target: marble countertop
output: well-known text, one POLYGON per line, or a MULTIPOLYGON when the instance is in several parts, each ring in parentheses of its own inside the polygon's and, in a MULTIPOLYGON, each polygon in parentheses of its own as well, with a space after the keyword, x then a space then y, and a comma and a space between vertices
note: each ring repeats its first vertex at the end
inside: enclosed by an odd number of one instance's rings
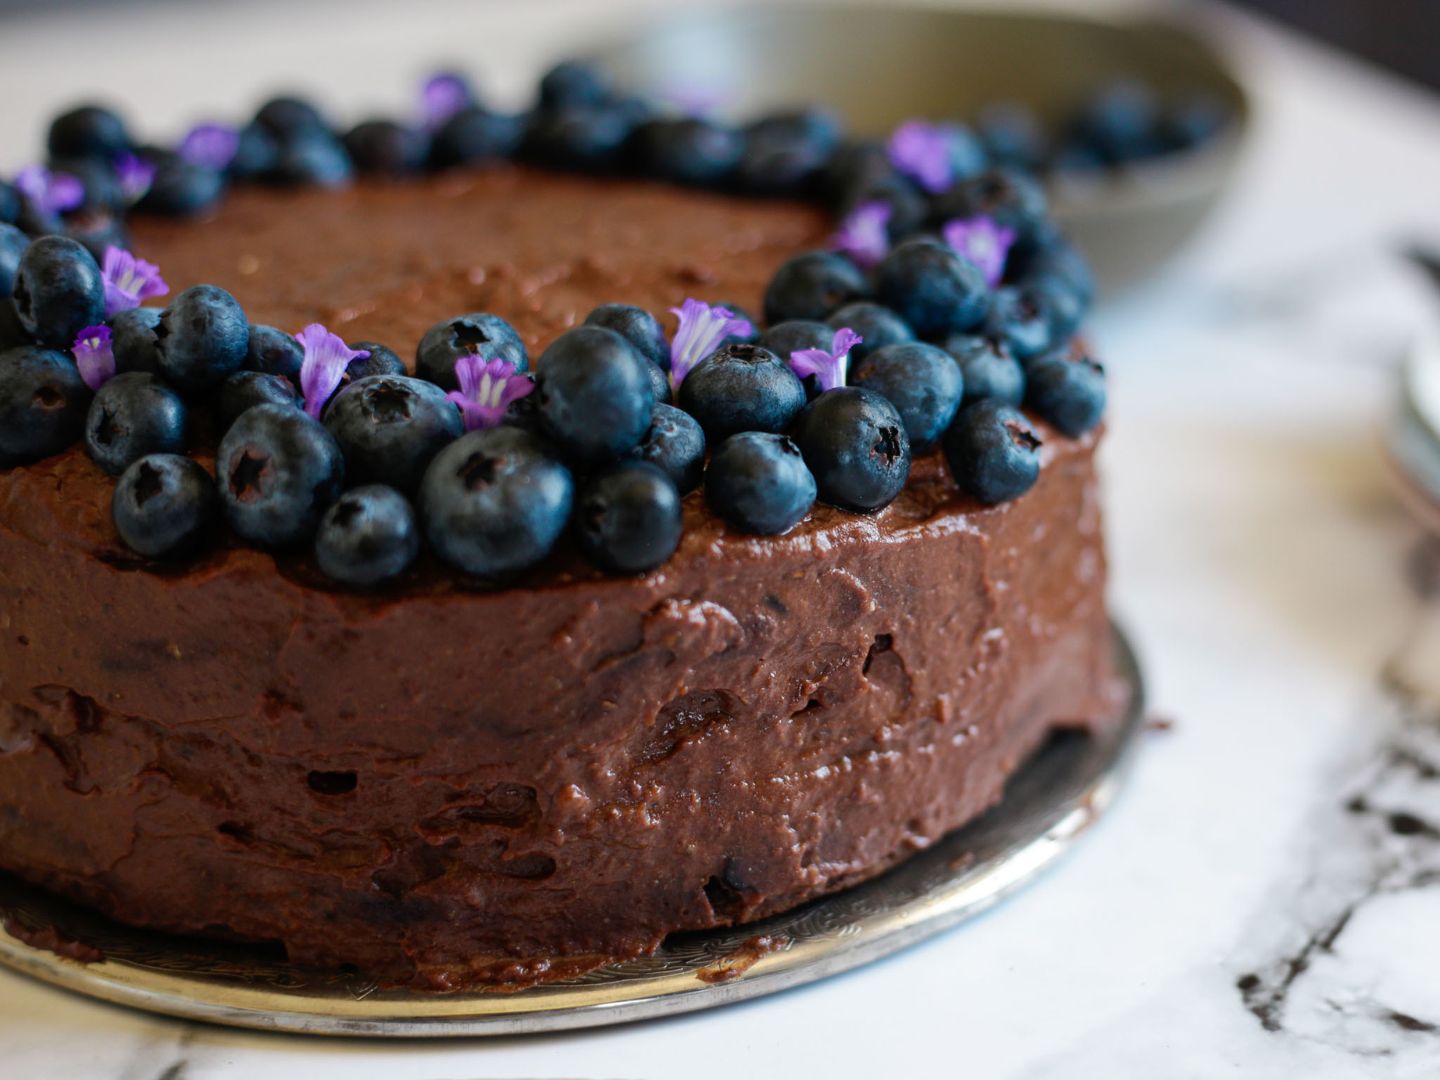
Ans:
MULTIPOLYGON (((1440 1068, 1440 656, 1440 549, 1402 511, 1387 486, 1378 440, 1401 360, 1422 336, 1440 334, 1440 304, 1398 253, 1414 240, 1440 246, 1440 106, 1435 99, 1233 12, 1198 11, 1231 46, 1258 103, 1254 137, 1233 194, 1203 237, 1151 283, 1103 306, 1093 329, 1113 372, 1112 432, 1105 455, 1116 611, 1141 650, 1157 718, 1120 802, 1078 849, 1039 882, 978 920, 882 963, 802 990, 704 1015, 551 1038, 388 1044, 266 1036, 175 1022, 96 1004, 0 972, 0 1075, 165 1080, 561 1077, 970 1075, 988 1077, 1434 1077, 1440 1068)), ((272 72, 308 70, 306 82, 355 107, 399 99, 430 59, 452 55, 518 89, 533 66, 614 17, 614 5, 437 3, 398 8, 378 0, 319 3, 300 14, 267 0, 244 11, 163 3, 123 16, 97 11, 82 43, 72 16, 38 12, 0 26, 0 168, 39 144, 41 119, 81 88, 117 85, 136 113, 174 125, 210 105, 253 98, 272 72), (414 61, 380 69, 366 60, 380 52, 414 61)), ((637 12, 662 4, 625 0, 637 12)))

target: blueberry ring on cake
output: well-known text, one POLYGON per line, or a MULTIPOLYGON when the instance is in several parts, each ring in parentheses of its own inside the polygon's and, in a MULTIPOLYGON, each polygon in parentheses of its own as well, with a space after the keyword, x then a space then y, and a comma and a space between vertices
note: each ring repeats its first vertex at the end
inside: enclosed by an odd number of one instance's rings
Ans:
POLYGON ((112 110, 88 105, 54 119, 45 160, 0 186, 0 868, 140 927, 280 945, 294 964, 355 969, 384 983, 436 989, 528 981, 654 950, 668 934, 752 921, 874 876, 996 804, 1008 777, 1057 728, 1099 729, 1117 718, 1096 465, 1105 377, 1076 333, 1094 287, 1030 176, 994 166, 961 126, 909 120, 884 140, 852 138, 821 108, 778 113, 739 127, 623 95, 587 64, 566 61, 544 75, 535 107, 519 117, 488 109, 457 73, 428 80, 417 121, 366 120, 342 134, 305 100, 273 98, 243 127, 201 123, 174 146, 142 145, 112 110))

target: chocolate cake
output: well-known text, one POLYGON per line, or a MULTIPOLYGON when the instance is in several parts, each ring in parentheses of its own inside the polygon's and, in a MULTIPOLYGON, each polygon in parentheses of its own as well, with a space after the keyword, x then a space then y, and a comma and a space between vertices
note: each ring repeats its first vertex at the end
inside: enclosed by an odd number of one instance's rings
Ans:
MULTIPOLYGON (((799 141, 776 173, 772 120, 734 135, 741 149, 716 176, 691 176, 704 144, 618 100, 578 102, 586 69, 562 64, 507 150, 468 155, 456 129, 463 103, 429 136, 352 131, 336 157, 289 145, 300 102, 270 103, 258 121, 279 148, 257 184, 242 169, 246 137, 201 132, 182 156, 139 148, 98 121, 57 120, 51 156, 149 160, 149 187, 128 217, 44 204, 55 185, 24 188, 15 215, 31 233, 122 239, 142 261, 128 278, 112 254, 100 276, 138 294, 150 262, 181 292, 159 320, 122 298, 98 325, 55 332, 35 254, 22 254, 0 375, 0 699, 0 868, 142 927, 281 945, 294 964, 354 968, 383 982, 436 989, 528 981, 655 949, 668 934, 754 920, 874 876, 996 804, 1008 778, 1057 728, 1095 729, 1116 716, 1095 453, 1101 430, 1091 362, 1070 335, 1086 290, 1063 239, 998 195, 977 218, 1001 235, 1000 263, 963 328, 913 331, 968 301, 922 278, 908 318, 868 300, 896 294, 889 250, 932 219, 901 226, 912 205, 953 203, 932 226, 965 251, 953 224, 954 175, 933 190, 905 172, 904 137, 879 154, 865 144, 799 141), (242 369, 268 374, 260 327, 329 332, 348 365, 410 354, 432 329, 468 313, 494 313, 514 330, 481 353, 493 392, 526 384, 502 407, 450 372, 449 432, 423 460, 424 483, 373 489, 326 475, 300 542, 267 540, 247 516, 293 460, 255 458, 275 410, 306 447, 338 445, 351 478, 364 462, 335 419, 346 396, 415 379, 349 367, 323 391, 311 344, 278 401, 230 414, 230 378, 199 385, 175 354, 191 320, 220 320, 237 303, 249 327, 242 369), (677 478, 651 427, 637 448, 597 456, 563 416, 560 341, 599 343, 593 364, 622 374, 647 343, 627 320, 574 336, 589 311, 605 303, 687 313, 666 357, 674 398, 704 423, 709 467, 702 487, 677 478), (503 483, 514 460, 534 469, 507 491, 520 500, 565 496, 560 530, 531 558, 484 573, 432 504, 458 447, 469 486, 503 483), (162 354, 146 391, 180 400, 189 462, 172 452, 106 456, 144 425, 124 410, 95 418, 138 336, 162 354), (839 308, 873 344, 796 347, 777 362, 801 397, 784 420, 762 427, 789 389, 765 392, 738 435, 724 430, 739 380, 773 368, 781 340, 839 308), (863 289, 799 320, 783 270, 836 246, 863 289), (346 556, 404 532, 390 519, 347 548, 345 529, 393 502, 412 520, 407 557, 363 582, 346 556), (741 483, 771 463, 811 485, 799 514, 773 529, 774 490, 741 483), (680 370, 690 311, 710 318, 713 348, 680 370), (174 501, 172 550, 141 517, 148 496, 174 501), (939 356, 963 373, 912 388, 886 372, 919 370, 939 356), (824 416, 879 432, 860 464, 824 416), (863 239, 867 214, 880 220, 882 250, 867 259, 863 239), (73 400, 89 425, 51 442, 73 400), (626 116, 602 161, 590 144, 626 116), (218 164, 194 149, 218 138, 230 156, 218 164), (726 478, 721 456, 746 450, 745 468, 726 478), (674 138, 690 150, 683 167, 665 165, 674 138)), ((666 387, 658 383, 583 400, 589 424, 604 429, 612 394, 642 394, 647 417, 666 387)), ((538 537, 547 518, 528 503, 495 535, 538 537)), ((977 248, 961 273, 969 283, 989 258, 977 248)))

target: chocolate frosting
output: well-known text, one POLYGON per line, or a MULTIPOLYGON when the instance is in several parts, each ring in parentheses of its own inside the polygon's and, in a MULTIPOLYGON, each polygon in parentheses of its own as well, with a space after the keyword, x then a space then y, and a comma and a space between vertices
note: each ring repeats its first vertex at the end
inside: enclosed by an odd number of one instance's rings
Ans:
MULTIPOLYGON (((1043 470, 1036 488, 1014 503, 986 509, 958 494, 937 456, 917 459, 908 488, 885 510, 866 517, 821 506, 781 538, 740 536, 687 497, 684 540, 671 561, 644 577, 603 577, 564 550, 529 578, 497 589, 424 561, 397 585, 377 594, 337 592, 321 582, 306 559, 223 545, 193 565, 157 569, 126 555, 108 519, 111 482, 78 451, 0 474, 0 866, 141 926, 282 943, 296 963, 354 966, 384 981, 447 989, 480 981, 523 981, 654 948, 668 933, 750 920, 872 876, 997 802, 1005 780, 1054 727, 1104 724, 1118 706, 1109 653, 1094 435, 1071 441, 1044 427, 1043 470)), ((237 192, 208 223, 141 226, 136 246, 179 286, 206 279, 233 289, 254 319, 290 328, 318 318, 347 336, 411 346, 434 320, 478 308, 511 317, 533 348, 610 299, 662 309, 688 294, 753 303, 777 262, 818 239, 824 224, 812 210, 633 183, 584 180, 507 170, 327 193, 237 192)))

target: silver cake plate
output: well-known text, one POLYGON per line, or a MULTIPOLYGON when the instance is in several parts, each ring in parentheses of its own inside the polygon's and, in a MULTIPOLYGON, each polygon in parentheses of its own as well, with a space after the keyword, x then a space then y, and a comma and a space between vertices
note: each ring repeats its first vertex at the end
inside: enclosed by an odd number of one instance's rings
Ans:
POLYGON ((253 948, 184 939, 127 928, 0 875, 0 964, 83 995, 171 1016, 255 1029, 344 1036, 427 1037, 527 1034, 606 1025, 712 1008, 810 983, 890 955, 973 917, 1034 878, 1089 830, 1115 798, 1129 751, 1143 725, 1143 686, 1134 653, 1118 629, 1115 634, 1118 668, 1131 693, 1124 721, 1102 738, 1077 734, 1055 737, 1012 779, 1000 806, 879 878, 761 922, 737 928, 673 936, 654 955, 595 969, 579 977, 518 990, 441 993, 380 989, 359 975, 298 970, 253 948), (61 955, 48 946, 58 942, 91 955, 87 962, 61 955))

